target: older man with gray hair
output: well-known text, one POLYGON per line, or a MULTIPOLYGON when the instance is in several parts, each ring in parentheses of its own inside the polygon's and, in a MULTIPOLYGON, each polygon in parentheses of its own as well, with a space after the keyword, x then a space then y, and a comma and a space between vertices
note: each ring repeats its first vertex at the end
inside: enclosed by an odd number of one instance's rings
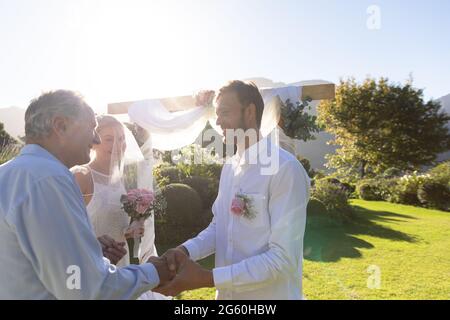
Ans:
POLYGON ((81 193, 69 169, 73 166, 89 162, 91 145, 101 142, 95 130, 96 122, 94 113, 79 95, 70 91, 59 90, 47 93, 32 101, 26 112, 25 119, 26 143, 19 156, 0 167, 0 243, 2 247, 0 258, 0 299, 135 299, 145 292, 168 282, 174 275, 170 273, 164 260, 157 258, 150 258, 148 263, 117 268, 102 256, 102 247, 95 237, 90 225, 81 193))

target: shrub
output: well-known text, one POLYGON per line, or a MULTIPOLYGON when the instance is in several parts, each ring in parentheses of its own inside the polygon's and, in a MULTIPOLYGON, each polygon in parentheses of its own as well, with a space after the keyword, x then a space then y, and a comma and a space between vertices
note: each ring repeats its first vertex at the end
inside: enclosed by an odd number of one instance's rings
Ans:
POLYGON ((418 194, 418 198, 422 204, 428 207, 443 210, 449 210, 450 206, 450 191, 447 185, 442 184, 438 182, 430 181, 425 183, 419 187, 418 194))
POLYGON ((326 178, 327 181, 337 186, 342 189, 342 191, 346 192, 349 197, 355 190, 355 187, 348 183, 341 182, 339 179, 335 178, 326 178))
POLYGON ((154 168, 153 173, 155 180, 160 187, 162 187, 175 183, 180 183, 184 178, 185 180, 186 176, 181 169, 180 169, 176 166, 169 165, 169 164, 164 163, 159 165, 154 168))
POLYGON ((185 147, 180 150, 179 154, 174 156, 173 160, 177 165, 178 168, 183 171, 186 176, 194 176, 213 177, 220 178, 220 174, 222 166, 223 160, 216 154, 211 149, 203 148, 197 144, 192 144, 192 145, 185 147))
POLYGON ((315 184, 312 189, 311 198, 318 200, 324 205, 327 210, 327 212, 330 216, 339 220, 347 220, 351 218, 352 209, 348 201, 348 197, 347 193, 341 186, 326 179, 315 180, 315 184))
POLYGON ((320 200, 313 198, 309 201, 307 208, 307 215, 310 216, 314 216, 321 215, 327 211, 326 207, 325 206, 320 200))
POLYGON ((380 178, 378 179, 371 179, 361 180, 357 185, 357 193, 358 197, 364 200, 373 201, 382 201, 380 200, 390 201, 392 194, 392 189, 396 187, 398 179, 392 178, 388 179, 380 178))
POLYGON ((342 187, 344 191, 346 191, 349 196, 353 194, 354 193, 356 189, 355 185, 351 185, 353 184, 343 182, 342 184, 341 182, 341 187, 342 187))
POLYGON ((379 189, 381 193, 381 196, 382 200, 393 202, 391 198, 392 198, 393 191, 397 186, 399 178, 390 178, 388 179, 383 179, 379 180, 379 189))
POLYGON ((418 198, 418 191, 421 186, 426 182, 430 180, 430 175, 420 175, 415 172, 411 175, 406 175, 396 180, 397 183, 391 188, 390 193, 390 201, 392 202, 411 205, 415 205, 419 206, 421 204, 418 198))
POLYGON ((20 145, 12 144, 6 144, 8 145, 0 146, 0 165, 10 160, 19 154, 21 146, 20 145))
POLYGON ((450 188, 450 161, 446 161, 429 170, 428 173, 431 179, 436 182, 439 183, 446 185, 450 188))
POLYGON ((357 193, 360 198, 364 200, 371 201, 378 201, 383 200, 382 194, 379 183, 374 179, 372 179, 368 180, 364 180, 357 184, 357 193))
POLYGON ((319 170, 317 171, 315 171, 314 179, 317 180, 322 179, 326 177, 326 175, 323 171, 319 170))
POLYGON ((218 192, 218 187, 219 185, 217 180, 213 178, 209 178, 198 176, 186 177, 182 182, 183 183, 191 187, 196 190, 202 200, 204 210, 205 209, 211 209, 212 206, 217 196, 218 192))
POLYGON ((314 169, 312 168, 309 160, 300 156, 297 156, 298 161, 300 162, 307 173, 308 175, 311 179, 315 177, 316 173, 314 169))
POLYGON ((382 178, 388 179, 391 178, 399 177, 403 175, 404 174, 402 170, 394 167, 392 167, 384 171, 383 175, 382 173, 382 178))
POLYGON ((157 235, 156 239, 159 244, 179 244, 194 236, 200 231, 203 226, 203 216, 202 202, 197 192, 189 186, 184 184, 170 184, 160 189, 167 202, 167 207, 166 212, 163 218, 157 220, 155 224, 155 232, 157 235))
POLYGON ((342 218, 340 213, 335 212, 328 210, 324 204, 319 200, 312 198, 309 202, 307 208, 307 215, 306 226, 307 230, 318 229, 318 232, 323 232, 323 227, 328 226, 332 227, 342 225, 343 223, 348 221, 348 218, 342 218))

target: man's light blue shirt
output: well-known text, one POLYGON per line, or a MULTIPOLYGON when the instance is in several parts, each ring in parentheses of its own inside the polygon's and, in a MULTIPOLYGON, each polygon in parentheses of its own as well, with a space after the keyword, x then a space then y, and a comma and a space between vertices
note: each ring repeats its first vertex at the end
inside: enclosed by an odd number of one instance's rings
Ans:
POLYGON ((18 157, 0 166, 0 299, 135 299, 143 293, 156 287, 160 283, 158 274, 153 264, 132 265, 118 269, 103 257, 101 247, 95 236, 88 218, 84 202, 79 188, 70 171, 55 157, 45 149, 35 144, 25 145, 18 157))

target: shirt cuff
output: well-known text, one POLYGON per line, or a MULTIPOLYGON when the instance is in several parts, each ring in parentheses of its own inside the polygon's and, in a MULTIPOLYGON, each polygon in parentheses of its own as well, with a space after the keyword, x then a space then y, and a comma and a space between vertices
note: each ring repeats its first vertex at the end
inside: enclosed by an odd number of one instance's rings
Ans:
POLYGON ((217 289, 232 289, 232 266, 229 266, 225 267, 213 268, 213 274, 214 284, 217 289))
POLYGON ((150 290, 155 288, 160 285, 160 280, 159 275, 155 267, 152 263, 145 263, 139 266, 141 269, 145 274, 150 285, 152 286, 150 290))
POLYGON ((199 250, 197 245, 193 239, 190 239, 182 244, 187 250, 189 252, 189 256, 193 261, 197 261, 199 258, 199 250))

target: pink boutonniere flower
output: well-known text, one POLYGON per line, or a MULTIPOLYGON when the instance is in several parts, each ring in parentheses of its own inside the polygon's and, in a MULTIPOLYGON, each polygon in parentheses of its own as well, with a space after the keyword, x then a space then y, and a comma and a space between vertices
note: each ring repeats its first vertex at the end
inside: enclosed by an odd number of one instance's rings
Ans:
POLYGON ((231 207, 231 211, 234 215, 238 216, 242 216, 250 220, 254 218, 256 215, 253 209, 252 202, 251 198, 246 195, 242 193, 237 193, 232 201, 231 207))
POLYGON ((232 202, 231 211, 236 215, 242 215, 245 209, 245 202, 240 198, 234 198, 232 202))

